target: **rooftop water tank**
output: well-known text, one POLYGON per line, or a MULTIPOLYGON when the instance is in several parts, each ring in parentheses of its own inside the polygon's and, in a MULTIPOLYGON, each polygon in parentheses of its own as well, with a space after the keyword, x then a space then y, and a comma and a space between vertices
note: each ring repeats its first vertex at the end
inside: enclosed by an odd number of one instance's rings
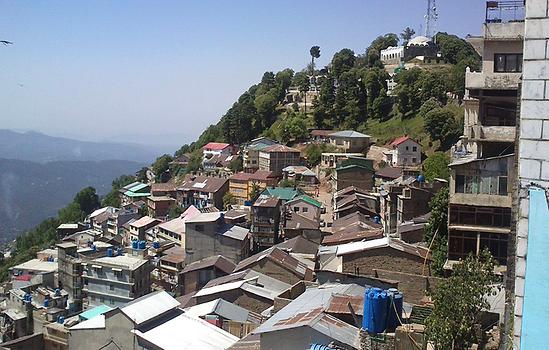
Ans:
POLYGON ((138 249, 138 241, 136 240, 132 240, 132 249, 138 249))
POLYGON ((55 291, 55 296, 61 296, 61 290, 58 288, 56 288, 55 291))
POLYGON ((421 183, 425 182, 425 176, 421 174, 417 176, 417 181, 421 183))
POLYGON ((113 248, 107 248, 107 257, 113 257, 113 248))
POLYGON ((146 241, 142 240, 144 241, 139 241, 138 245, 138 249, 145 249, 146 247, 146 241))
POLYGON ((160 248, 160 242, 156 241, 154 241, 153 244, 153 248, 158 249, 160 248))
POLYGON ((65 320, 63 316, 58 316, 57 322, 60 324, 64 324, 64 320, 65 320))
POLYGON ((397 327, 401 325, 402 314, 403 304, 403 294, 396 289, 391 287, 387 292, 389 298, 388 303, 387 329, 388 331, 394 331, 397 327))
POLYGON ((91 244, 93 245, 91 247, 93 251, 97 251, 97 248, 95 244, 91 244))
POLYGON ((50 304, 50 300, 49 299, 45 299, 44 302, 44 307, 48 308, 50 304))

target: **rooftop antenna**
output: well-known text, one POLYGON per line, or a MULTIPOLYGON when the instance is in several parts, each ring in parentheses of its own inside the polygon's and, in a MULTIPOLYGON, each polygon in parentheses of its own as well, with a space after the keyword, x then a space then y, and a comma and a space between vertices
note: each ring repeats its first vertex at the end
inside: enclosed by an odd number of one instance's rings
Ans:
POLYGON ((435 30, 438 17, 438 15, 436 5, 436 0, 427 0, 427 10, 425 16, 424 36, 428 38, 432 38, 435 30))

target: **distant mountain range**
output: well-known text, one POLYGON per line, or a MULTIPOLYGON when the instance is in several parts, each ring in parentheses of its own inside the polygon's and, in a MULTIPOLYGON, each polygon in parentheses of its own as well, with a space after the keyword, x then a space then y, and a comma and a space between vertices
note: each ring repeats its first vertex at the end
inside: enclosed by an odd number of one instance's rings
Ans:
POLYGON ((4 129, 0 129, 0 158, 11 159, 25 160, 37 162, 64 161, 83 161, 120 160, 126 160, 139 162, 150 163, 159 155, 159 150, 153 147, 127 143, 105 142, 87 142, 66 138, 50 136, 35 132, 26 132, 22 133, 4 129))
POLYGON ((87 186, 93 186, 101 196, 105 194, 111 189, 111 181, 122 174, 133 174, 146 164, 131 161, 117 160, 89 161, 59 161, 40 163, 23 160, 0 159, 0 244, 14 238, 19 234, 35 226, 46 218, 55 216, 59 210, 68 204, 79 190, 87 186))

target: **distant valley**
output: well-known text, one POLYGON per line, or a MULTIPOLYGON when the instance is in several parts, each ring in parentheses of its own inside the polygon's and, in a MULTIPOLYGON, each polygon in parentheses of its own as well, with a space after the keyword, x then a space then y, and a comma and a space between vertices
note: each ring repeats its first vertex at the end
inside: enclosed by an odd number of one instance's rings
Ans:
POLYGON ((78 191, 87 186, 95 187, 100 195, 104 195, 110 190, 112 180, 122 174, 134 174, 143 164, 130 161, 111 160, 101 161, 61 161, 49 162, 44 164, 21 160, 0 159, 0 244, 12 239, 18 234, 33 227, 46 218, 56 215, 58 210, 70 202, 78 191))
POLYGON ((147 165, 158 156, 157 152, 141 145, 108 143, 84 142, 66 138, 53 137, 34 132, 20 133, 8 130, 0 130, 0 244, 12 239, 18 234, 32 228, 46 218, 56 215, 58 210, 70 202, 78 191, 87 186, 93 186, 101 196, 110 190, 113 179, 123 174, 133 174, 143 166, 147 165))
POLYGON ((0 158, 9 159, 27 160, 36 162, 65 161, 73 160, 82 161, 123 160, 142 162, 149 164, 159 155, 159 150, 153 147, 127 143, 105 142, 89 142, 60 137, 55 137, 35 132, 28 132, 22 133, 4 129, 0 129, 0 158))

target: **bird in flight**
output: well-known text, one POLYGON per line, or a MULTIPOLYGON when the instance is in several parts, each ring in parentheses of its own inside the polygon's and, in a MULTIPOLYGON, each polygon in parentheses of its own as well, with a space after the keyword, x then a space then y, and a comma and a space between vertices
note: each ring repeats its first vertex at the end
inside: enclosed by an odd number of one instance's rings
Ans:
POLYGON ((6 40, 0 40, 0 44, 1 43, 7 46, 7 45, 11 45, 14 43, 6 40))

